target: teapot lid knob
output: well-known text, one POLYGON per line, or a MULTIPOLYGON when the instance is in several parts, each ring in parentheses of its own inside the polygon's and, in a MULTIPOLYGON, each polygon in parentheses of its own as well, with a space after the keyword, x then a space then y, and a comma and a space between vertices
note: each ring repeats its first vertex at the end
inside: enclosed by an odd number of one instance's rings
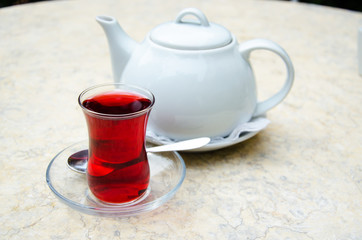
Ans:
POLYGON ((199 21, 201 25, 206 27, 210 26, 210 25, 206 17, 203 12, 202 13, 199 9, 193 8, 188 8, 183 10, 182 10, 177 17, 175 21, 177 23, 183 23, 182 19, 186 16, 189 15, 191 15, 197 18, 199 21))
POLYGON ((214 23, 210 23, 204 14, 199 9, 193 8, 187 8, 180 12, 174 22, 170 22, 162 24, 153 29, 150 34, 150 39, 154 42, 162 46, 175 49, 184 50, 204 50, 222 47, 228 45, 232 40, 232 35, 226 28, 214 23), (197 19, 195 20, 187 18, 189 15, 197 19))

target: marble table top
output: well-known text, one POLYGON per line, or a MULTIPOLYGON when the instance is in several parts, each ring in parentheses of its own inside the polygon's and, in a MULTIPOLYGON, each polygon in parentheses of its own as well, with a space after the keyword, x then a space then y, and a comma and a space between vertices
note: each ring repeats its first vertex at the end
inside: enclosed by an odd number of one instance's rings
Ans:
MULTIPOLYGON (((42 2, 8 7, 0 10, 0 239, 251 239, 255 240, 278 239, 362 239, 362 106, 362 77, 358 74, 357 49, 357 33, 362 24, 362 13, 288 1, 218 0, 179 1, 145 0, 126 1, 122 0, 75 0, 42 2), (61 203, 50 190, 45 180, 45 172, 50 161, 61 149, 88 136, 85 121, 77 103, 77 96, 84 89, 95 84, 113 81, 106 37, 94 17, 101 14, 115 16, 128 34, 140 42, 153 27, 160 23, 172 20, 185 7, 197 7, 205 13, 210 21, 219 23, 229 29, 240 42, 255 38, 267 38, 280 44, 290 55, 295 67, 295 83, 288 97, 266 115, 272 121, 267 128, 248 140, 230 147, 215 151, 200 153, 181 153, 187 168, 186 180, 174 197, 158 209, 142 215, 122 218, 108 218, 80 213, 61 203)), ((264 99, 276 91, 284 81, 285 69, 283 63, 273 54, 260 51, 253 54, 251 58, 257 81, 259 98, 264 99)))

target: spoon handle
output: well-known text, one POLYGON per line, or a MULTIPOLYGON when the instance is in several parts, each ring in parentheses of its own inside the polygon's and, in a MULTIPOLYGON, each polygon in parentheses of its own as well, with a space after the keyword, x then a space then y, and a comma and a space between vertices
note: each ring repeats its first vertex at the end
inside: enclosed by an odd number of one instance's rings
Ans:
POLYGON ((210 138, 206 137, 201 137, 203 138, 198 138, 190 140, 183 141, 165 145, 148 148, 145 150, 148 152, 157 152, 174 151, 178 151, 194 149, 201 147, 209 143, 210 142, 210 138))

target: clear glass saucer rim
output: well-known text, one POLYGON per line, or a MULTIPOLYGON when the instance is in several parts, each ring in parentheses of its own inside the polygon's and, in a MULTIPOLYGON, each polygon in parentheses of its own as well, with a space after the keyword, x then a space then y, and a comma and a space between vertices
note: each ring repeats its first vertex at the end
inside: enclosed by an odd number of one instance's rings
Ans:
MULTIPOLYGON (((172 152, 173 156, 173 160, 179 162, 180 169, 178 169, 179 175, 177 180, 177 184, 174 185, 172 189, 165 194, 151 201, 145 203, 141 202, 137 204, 128 206, 93 206, 85 205, 81 203, 77 202, 66 197, 54 187, 51 179, 50 172, 55 161, 59 159, 66 151, 73 148, 77 146, 86 146, 78 150, 81 150, 87 147, 87 141, 80 141, 69 146, 65 148, 53 157, 48 166, 46 172, 46 180, 47 184, 56 197, 64 203, 72 208, 81 212, 93 215, 101 215, 130 216, 150 211, 155 209, 159 207, 172 198, 174 194, 178 191, 182 184, 186 175, 186 167, 183 159, 178 152, 172 152)), ((149 162, 153 159, 151 154, 151 160, 149 156, 149 162)), ((157 153, 160 154, 168 154, 166 153, 157 153)))

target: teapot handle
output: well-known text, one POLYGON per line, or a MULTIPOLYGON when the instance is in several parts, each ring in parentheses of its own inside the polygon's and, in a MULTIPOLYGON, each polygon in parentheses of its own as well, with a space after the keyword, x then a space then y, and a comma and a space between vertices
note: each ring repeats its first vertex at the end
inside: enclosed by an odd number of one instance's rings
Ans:
POLYGON ((281 102, 286 96, 290 90, 292 86, 294 79, 294 70, 293 65, 288 55, 284 49, 274 42, 269 40, 263 39, 253 39, 240 44, 239 51, 244 58, 249 62, 250 53, 254 50, 260 49, 272 51, 281 57, 285 64, 287 69, 287 77, 285 82, 282 88, 275 94, 269 98, 261 102, 258 102, 255 110, 253 116, 258 116, 266 112, 281 102))

